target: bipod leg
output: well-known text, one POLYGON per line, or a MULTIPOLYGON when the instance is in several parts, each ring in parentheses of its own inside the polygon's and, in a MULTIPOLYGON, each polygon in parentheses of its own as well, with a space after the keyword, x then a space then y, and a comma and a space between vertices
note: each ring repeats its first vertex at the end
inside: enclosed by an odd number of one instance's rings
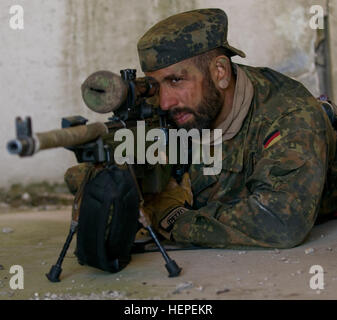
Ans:
MULTIPOLYGON (((165 249, 161 244, 159 241, 148 220, 145 216, 141 209, 139 210, 143 226, 148 230, 152 238, 155 242, 163 257, 166 263, 165 266, 169 273, 169 277, 175 277, 179 275, 182 269, 176 264, 176 262, 169 257, 165 249)), ((144 199, 137 180, 134 170, 131 164, 128 164, 128 168, 131 175, 134 181, 140 200, 140 207, 142 207, 144 203, 144 199)))
POLYGON ((54 282, 60 282, 60 281, 59 277, 62 271, 62 270, 61 266, 68 249, 72 240, 73 236, 76 232, 78 223, 77 221, 72 221, 71 223, 70 230, 62 250, 56 263, 56 264, 51 267, 50 271, 46 275, 49 281, 54 282))
POLYGON ((179 275, 182 269, 178 266, 176 262, 169 257, 164 247, 162 246, 152 228, 149 224, 146 228, 149 232, 151 236, 155 242, 163 257, 166 263, 165 266, 169 274, 169 277, 175 277, 179 275))

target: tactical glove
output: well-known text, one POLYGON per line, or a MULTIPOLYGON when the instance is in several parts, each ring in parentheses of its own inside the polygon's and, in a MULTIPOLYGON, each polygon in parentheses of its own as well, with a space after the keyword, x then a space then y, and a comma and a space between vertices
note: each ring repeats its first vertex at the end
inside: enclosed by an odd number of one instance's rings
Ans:
POLYGON ((185 173, 180 184, 178 184, 174 178, 171 178, 165 190, 158 194, 145 199, 143 208, 140 209, 150 221, 155 230, 157 231, 167 239, 171 241, 171 232, 177 218, 191 207, 193 203, 193 197, 190 179, 188 173, 185 173))

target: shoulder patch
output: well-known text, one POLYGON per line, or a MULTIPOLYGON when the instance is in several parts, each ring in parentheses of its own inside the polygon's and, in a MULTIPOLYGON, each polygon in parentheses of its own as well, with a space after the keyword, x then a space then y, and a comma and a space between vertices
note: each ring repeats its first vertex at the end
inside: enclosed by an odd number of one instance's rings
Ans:
POLYGON ((281 135, 279 130, 276 130, 267 136, 263 142, 264 149, 266 149, 271 146, 277 142, 281 139, 281 135))

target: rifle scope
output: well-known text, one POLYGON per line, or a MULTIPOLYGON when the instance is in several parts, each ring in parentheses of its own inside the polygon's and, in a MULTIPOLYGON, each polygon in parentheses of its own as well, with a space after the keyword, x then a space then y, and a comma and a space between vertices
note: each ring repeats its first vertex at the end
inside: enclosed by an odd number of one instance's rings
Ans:
POLYGON ((140 99, 154 96, 158 92, 159 86, 158 82, 154 78, 148 77, 144 77, 136 78, 136 69, 126 69, 121 71, 121 76, 118 75, 109 71, 99 71, 92 74, 85 80, 81 87, 83 99, 88 108, 97 113, 110 113, 108 112, 120 113, 129 109, 140 105, 140 99))

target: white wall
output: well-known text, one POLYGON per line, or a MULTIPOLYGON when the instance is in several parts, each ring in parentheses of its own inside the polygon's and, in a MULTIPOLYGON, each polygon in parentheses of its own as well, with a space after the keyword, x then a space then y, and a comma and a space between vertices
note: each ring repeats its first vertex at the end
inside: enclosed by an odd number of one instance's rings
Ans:
POLYGON ((329 10, 329 28, 330 50, 330 56, 331 70, 332 86, 333 100, 336 104, 337 98, 337 0, 329 0, 328 4, 329 10))
POLYGON ((116 73, 125 68, 136 68, 140 70, 136 48, 137 41, 146 30, 156 22, 172 14, 197 8, 219 7, 225 10, 229 17, 229 39, 231 44, 243 50, 247 55, 247 59, 235 58, 237 62, 259 66, 269 66, 296 78, 303 82, 316 96, 319 92, 314 62, 314 51, 315 31, 309 27, 310 14, 309 9, 312 4, 325 4, 324 0, 228 0, 224 1, 216 0, 171 1, 167 0, 61 0, 57 1, 37 0, 0 0, 0 104, 1 108, 0 129, 1 138, 0 143, 0 186, 4 187, 13 183, 21 182, 25 183, 43 180, 62 181, 65 169, 76 163, 74 156, 69 151, 62 149, 41 152, 32 158, 21 159, 8 154, 6 150, 6 141, 14 137, 14 117, 31 115, 33 122, 33 130, 37 132, 59 128, 61 117, 80 114, 92 120, 105 120, 106 116, 98 116, 86 108, 81 98, 80 85, 89 74, 100 69, 108 69, 116 73), (9 7, 14 4, 22 5, 24 9, 24 30, 12 30, 9 26, 9 7))

